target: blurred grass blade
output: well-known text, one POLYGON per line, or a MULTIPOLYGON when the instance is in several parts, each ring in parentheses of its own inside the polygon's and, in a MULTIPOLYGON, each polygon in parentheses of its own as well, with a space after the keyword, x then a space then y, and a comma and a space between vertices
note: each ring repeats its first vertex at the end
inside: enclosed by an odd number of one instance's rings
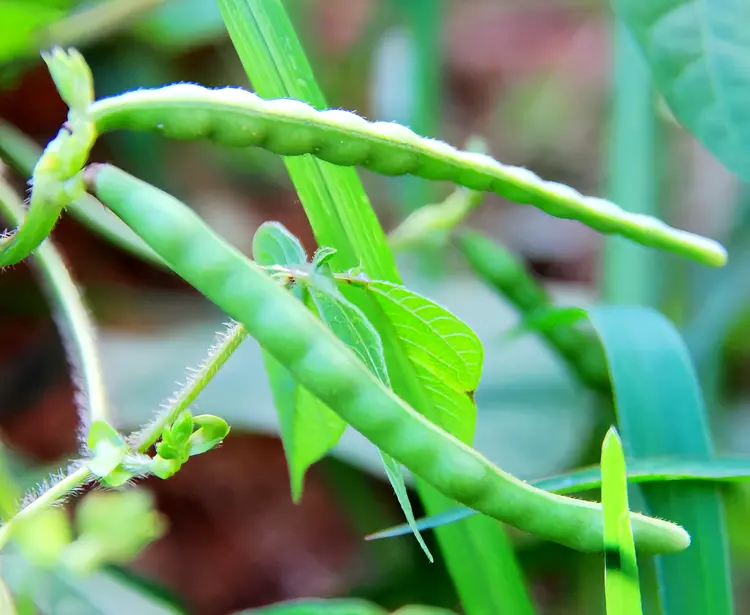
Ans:
MULTIPOLYGON (((48 238, 37 250, 31 260, 48 296, 73 374, 73 380, 78 390, 76 400, 81 420, 81 439, 85 442, 86 433, 92 421, 108 421, 109 410, 103 375, 95 338, 95 328, 83 299, 65 264, 64 260, 48 238)), ((14 226, 19 226, 25 212, 19 198, 0 175, 0 216, 14 226)))
MULTIPOLYGON (((684 456, 698 461, 712 459, 713 450, 704 403, 695 372, 683 340, 671 322, 654 310, 645 307, 597 306, 589 311, 589 317, 604 346, 608 361, 620 429, 626 453, 633 459, 658 456, 684 456)), ((650 514, 682 525, 692 536, 692 546, 680 554, 656 559, 664 615, 732 615, 733 608, 728 548, 723 507, 719 485, 707 483, 684 482, 658 485, 643 485, 641 489, 650 514)))
POLYGON ((601 461, 602 485, 601 485, 604 522, 605 590, 607 615, 642 615, 637 562, 629 511, 626 466, 622 445, 615 428, 611 428, 606 435, 603 443, 601 461))
MULTIPOLYGON (((67 209, 70 214, 87 227, 121 249, 155 266, 165 267, 163 261, 129 228, 92 196, 87 194, 71 204, 67 209)), ((33 141, 14 127, 0 119, 0 158, 24 177, 30 177, 38 159, 41 157, 42 151, 33 141)))
MULTIPOLYGON (((683 481, 696 482, 750 482, 750 458, 714 458, 707 460, 699 460, 662 457, 645 457, 628 460, 627 470, 628 481, 635 484, 683 481)), ((567 495, 597 489, 601 487, 601 472, 599 466, 593 466, 551 477, 528 481, 532 486, 552 492, 567 495)), ((422 531, 443 526, 477 515, 477 511, 458 505, 436 515, 422 518, 417 521, 417 527, 422 531)), ((366 538, 373 540, 404 535, 411 531, 407 525, 398 525, 373 534, 366 538)))
POLYGON ((17 510, 22 491, 14 479, 13 474, 9 466, 5 447, 0 441, 0 521, 4 522, 14 516, 17 510))
MULTIPOLYGON (((337 167, 307 156, 285 159, 285 164, 304 208, 319 246, 334 247, 337 251, 331 261, 332 270, 341 272, 358 266, 371 279, 400 284, 401 280, 382 228, 371 206, 354 168, 337 167)), ((292 98, 304 101, 319 109, 327 108, 327 104, 282 3, 278 0, 218 0, 228 32, 253 87, 262 98, 292 98)), ((387 365, 394 391, 424 415, 428 415, 430 402, 401 341, 396 334, 391 323, 373 297, 360 290, 344 288, 341 293, 360 309, 381 335, 387 365)), ((495 553, 493 562, 487 562, 485 552, 473 550, 470 558, 465 560, 465 552, 451 552, 449 540, 440 544, 446 560, 455 560, 465 567, 480 570, 484 567, 497 565, 497 560, 511 561, 514 557, 512 549, 495 553)), ((417 490, 428 512, 438 512, 453 503, 439 494, 429 490, 421 480, 415 480, 417 490)), ((474 596, 475 588, 454 575, 454 583, 463 604, 481 604, 480 598, 492 604, 487 595, 474 596)), ((495 526, 476 526, 484 534, 487 542, 494 540, 490 533, 501 529, 495 526)), ((496 615, 490 608, 472 610, 465 606, 467 615, 496 615)), ((509 588, 491 585, 487 590, 502 595, 509 588)))
MULTIPOLYGON (((616 19, 613 25, 614 83, 612 89, 613 100, 609 131, 607 197, 630 212, 659 217, 658 203, 659 163, 656 155, 657 139, 657 123, 654 105, 654 95, 648 70, 629 31, 616 19)), ((603 295, 609 303, 631 303, 656 305, 659 299, 661 266, 664 262, 664 254, 621 237, 611 236, 605 239, 601 285, 603 295)))

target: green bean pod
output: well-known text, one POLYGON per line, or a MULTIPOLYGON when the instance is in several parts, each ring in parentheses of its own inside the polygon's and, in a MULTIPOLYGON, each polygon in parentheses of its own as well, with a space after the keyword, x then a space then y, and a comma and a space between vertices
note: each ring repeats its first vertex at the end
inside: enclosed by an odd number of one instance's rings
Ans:
MULTIPOLYGON (((424 418, 391 391, 382 386, 357 355, 257 265, 213 232, 194 212, 173 197, 109 165, 94 165, 85 172, 89 188, 169 264, 170 268, 247 329, 250 334, 305 387, 373 443, 450 498, 511 525, 578 550, 601 553, 603 542, 603 518, 601 505, 540 491, 497 468, 479 453, 424 418)), ((637 544, 644 553, 676 553, 690 546, 690 537, 680 526, 634 513, 632 517, 637 544)))
POLYGON ((82 56, 74 50, 66 51, 55 49, 43 57, 49 68, 61 96, 70 107, 68 121, 44 150, 33 171, 30 203, 23 222, 16 230, 0 238, 0 267, 12 265, 21 261, 32 253, 52 231, 63 209, 85 193, 81 172, 96 138, 95 126, 87 115, 87 107, 93 100, 93 85, 90 71, 82 56))
MULTIPOLYGON (((526 269, 522 262, 511 253, 482 234, 473 231, 463 230, 454 234, 453 241, 476 275, 505 298, 525 317, 554 306, 546 290, 526 269)), ((580 381, 590 388, 605 392, 612 391, 606 359, 601 345, 595 337, 571 325, 560 325, 538 332, 548 345, 563 359, 570 370, 580 381)))
POLYGON ((527 169, 504 165, 487 155, 461 151, 443 142, 419 136, 406 127, 391 122, 370 122, 351 112, 340 110, 319 111, 300 101, 289 99, 265 100, 250 92, 239 88, 208 89, 194 84, 173 84, 161 88, 136 90, 95 102, 90 111, 100 132, 121 129, 155 131, 175 139, 207 139, 226 146, 258 146, 284 156, 312 155, 336 165, 359 166, 384 175, 413 175, 432 180, 448 180, 477 191, 493 192, 518 203, 533 205, 556 217, 578 220, 603 233, 619 234, 646 245, 673 251, 711 266, 722 266, 726 260, 726 250, 717 242, 668 226, 656 218, 627 212, 607 200, 583 196, 568 186, 543 180, 527 169))

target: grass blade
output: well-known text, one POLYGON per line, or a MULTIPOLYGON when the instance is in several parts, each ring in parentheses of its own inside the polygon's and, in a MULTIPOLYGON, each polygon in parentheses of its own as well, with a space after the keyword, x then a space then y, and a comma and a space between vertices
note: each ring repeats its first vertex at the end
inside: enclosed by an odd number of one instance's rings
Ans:
MULTIPOLYGON (((339 272, 359 265, 370 278, 398 284, 401 280, 382 228, 371 206, 355 169, 337 167, 309 157, 285 158, 285 163, 305 210, 319 245, 337 248, 330 265, 339 272)), ((290 97, 304 101, 319 109, 327 107, 326 101, 316 81, 306 57, 282 4, 277 0, 218 0, 229 33, 248 76, 259 95, 265 98, 290 97)), ((387 365, 395 392, 425 415, 429 402, 408 357, 391 324, 371 297, 343 289, 342 293, 360 309, 381 335, 387 365)), ((496 564, 485 561, 483 552, 473 550, 471 560, 463 559, 464 553, 450 551, 448 542, 440 544, 447 561, 455 560, 476 570, 496 564)), ((421 481, 417 481, 418 492, 428 511, 437 512, 453 503, 446 498, 428 490, 421 481)), ((480 603, 479 596, 474 596, 475 587, 462 583, 463 579, 453 576, 462 603, 480 603)), ((483 532, 487 541, 493 540, 489 532, 500 531, 499 525, 490 528, 477 525, 477 532, 483 532)), ((493 555, 508 562, 515 557, 509 548, 493 555)), ((467 615, 490 615, 491 611, 467 610, 467 615)), ((502 594, 505 588, 495 584, 486 590, 502 594)))
MULTIPOLYGON (((631 458, 671 455, 688 457, 697 460, 711 460, 713 449, 702 394, 685 345, 676 329, 664 316, 649 308, 637 307, 601 306, 589 310, 589 317, 604 346, 610 369, 618 419, 626 451, 631 458)), ((696 615, 700 614, 731 615, 733 610, 727 537, 721 495, 717 485, 690 482, 658 485, 643 485, 641 489, 650 514, 681 524, 691 535, 694 543, 681 554, 656 559, 664 615, 696 615)))
POLYGON ((604 513, 605 592, 607 611, 607 615, 642 615, 637 562, 629 511, 626 467, 622 444, 615 429, 611 428, 604 439, 601 458, 602 484, 602 502, 604 513))

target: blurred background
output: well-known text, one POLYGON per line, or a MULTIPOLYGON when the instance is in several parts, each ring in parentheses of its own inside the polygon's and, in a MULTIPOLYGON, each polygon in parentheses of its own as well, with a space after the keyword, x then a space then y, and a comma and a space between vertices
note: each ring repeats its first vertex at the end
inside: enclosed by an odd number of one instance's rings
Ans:
MULTIPOLYGON (((710 270, 639 248, 616 259, 608 255, 612 243, 588 228, 489 196, 468 221, 523 258, 560 304, 584 307, 598 300, 649 302, 670 316, 681 328, 703 381, 719 452, 750 454, 750 311, 750 227, 744 187, 677 125, 655 95, 650 126, 624 124, 632 143, 616 151, 611 109, 630 90, 639 58, 614 60, 613 18, 603 0, 284 0, 330 104, 375 119, 395 120, 459 146, 475 135, 483 137, 492 156, 589 194, 605 196, 619 190, 611 175, 613 157, 632 155, 634 182, 643 163, 658 165, 655 213, 676 226, 724 241, 732 262, 723 270, 710 270)), ((363 596, 393 608, 410 602, 456 607, 456 598, 440 559, 430 566, 412 537, 365 543, 363 536, 403 520, 382 471, 377 450, 349 431, 333 455, 310 470, 302 503, 293 505, 271 397, 256 344, 245 342, 196 403, 197 411, 225 416, 234 429, 222 448, 191 460, 173 479, 145 481, 168 520, 170 530, 119 575, 178 598, 196 615, 217 615, 299 596, 363 596)), ((69 0, 0 0, 0 116, 43 145, 55 135, 67 112, 38 56, 40 41, 70 43, 83 51, 94 72, 97 97, 178 81, 249 87, 213 0, 113 0, 83 4, 69 0)), ((473 327, 486 346, 485 374, 476 398, 480 414, 475 446, 506 470, 524 478, 536 478, 591 463, 604 431, 591 394, 575 382, 543 343, 531 335, 508 339, 502 335, 519 323, 515 311, 472 276, 451 252, 427 247, 398 256, 407 285, 450 308, 473 327)), ((83 288, 100 327, 99 341, 119 428, 137 429, 183 380, 186 367, 198 365, 226 319, 186 285, 104 243, 68 217, 53 234, 83 288)), ((312 251, 317 246, 281 160, 261 150, 228 150, 201 143, 170 142, 152 135, 120 133, 101 138, 92 158, 109 161, 182 198, 238 249, 249 254, 254 231, 265 220, 281 220, 312 251)), ((0 435, 27 487, 76 456, 77 415, 65 356, 47 306, 27 266, 19 265, 0 275, 0 435)), ((601 573, 587 558, 546 543, 524 541, 518 551, 538 604, 549 613, 587 613, 578 595, 601 591, 601 573)), ((360 172, 386 232, 419 206, 443 200, 452 187, 408 178, 390 179, 360 172)), ((736 484, 726 491, 739 606, 750 589, 750 540, 743 530, 750 507, 749 490, 736 484)), ((10 176, 21 190, 27 177, 10 176)))

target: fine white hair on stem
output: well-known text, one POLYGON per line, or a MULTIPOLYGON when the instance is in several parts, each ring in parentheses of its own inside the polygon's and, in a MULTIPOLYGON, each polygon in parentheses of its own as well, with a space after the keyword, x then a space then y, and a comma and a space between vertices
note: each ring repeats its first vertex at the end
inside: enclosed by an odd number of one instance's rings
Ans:
POLYGON ((157 411, 153 420, 139 431, 132 434, 128 439, 130 446, 141 453, 149 449, 159 438, 165 426, 171 423, 181 412, 189 407, 247 336, 244 326, 230 319, 230 323, 225 323, 226 329, 216 334, 215 343, 210 347, 207 358, 196 368, 186 368, 186 382, 173 396, 163 403, 157 411))

